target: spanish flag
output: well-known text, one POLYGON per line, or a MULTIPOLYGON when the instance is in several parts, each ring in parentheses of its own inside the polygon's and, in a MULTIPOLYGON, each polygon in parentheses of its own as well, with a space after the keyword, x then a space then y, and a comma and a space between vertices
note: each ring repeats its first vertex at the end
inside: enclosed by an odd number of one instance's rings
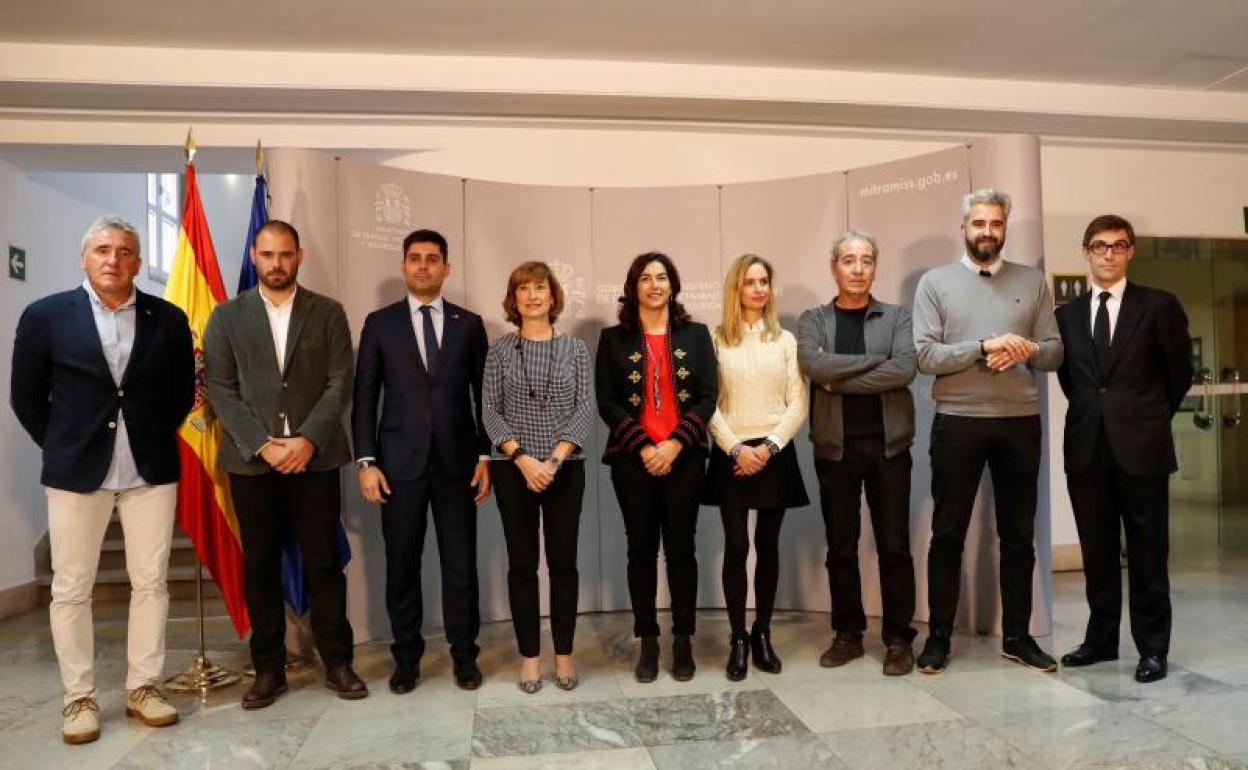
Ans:
POLYGON ((238 524, 231 501, 228 475, 216 471, 216 460, 223 433, 222 425, 216 420, 206 399, 202 342, 204 331, 212 310, 227 298, 198 190, 193 163, 188 159, 186 170, 186 192, 176 253, 164 298, 181 308, 188 317, 194 346, 196 373, 196 393, 194 406, 179 431, 181 470, 177 504, 177 521, 193 542, 199 560, 208 570, 222 592, 227 611, 240 638, 248 632, 249 620, 243 594, 243 558, 238 524))

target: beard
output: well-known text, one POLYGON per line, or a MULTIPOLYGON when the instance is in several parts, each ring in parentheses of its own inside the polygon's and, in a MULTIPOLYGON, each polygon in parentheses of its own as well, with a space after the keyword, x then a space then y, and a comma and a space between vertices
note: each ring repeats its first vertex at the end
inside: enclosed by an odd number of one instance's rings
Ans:
POLYGON ((1004 243, 1004 238, 997 240, 985 237, 986 238, 980 238, 978 242, 974 242, 969 239, 965 239, 966 252, 973 259, 979 262, 990 262, 997 258, 1003 249, 1004 243))
POLYGON ((267 288, 274 291, 281 291, 291 286, 296 280, 298 271, 296 267, 289 272, 279 271, 271 271, 259 275, 260 282, 267 288))

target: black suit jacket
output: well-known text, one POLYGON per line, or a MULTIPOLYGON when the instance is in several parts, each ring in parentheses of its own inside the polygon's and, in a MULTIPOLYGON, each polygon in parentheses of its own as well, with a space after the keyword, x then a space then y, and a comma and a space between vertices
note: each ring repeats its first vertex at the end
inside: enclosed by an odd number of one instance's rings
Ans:
POLYGON ((1127 282, 1111 342, 1107 363, 1099 366, 1092 347, 1092 306, 1100 302, 1089 293, 1057 309, 1056 316, 1066 355, 1058 372, 1059 382, 1069 401, 1065 428, 1064 453, 1066 473, 1080 473, 1089 467, 1098 432, 1103 424, 1108 442, 1120 468, 1129 475, 1151 476, 1166 475, 1177 469, 1170 421, 1192 382, 1191 346, 1187 318, 1177 298, 1171 293, 1127 282))
POLYGON ((117 414, 123 409, 130 446, 139 473, 149 485, 177 482, 181 471, 175 433, 193 405, 195 384, 194 360, 188 318, 172 303, 136 290, 136 327, 132 351, 120 384, 115 383, 106 361, 87 292, 81 287, 40 299, 25 309, 16 328, 11 375, 11 405, 19 421, 43 451, 42 483, 49 487, 83 493, 96 491, 104 481, 114 452, 117 414))
POLYGON ((412 480, 425 476, 431 457, 437 456, 439 471, 454 477, 470 477, 481 455, 490 454, 490 443, 481 419, 482 382, 488 341, 481 316, 444 300, 443 334, 434 370, 428 373, 421 358, 407 297, 367 315, 361 335, 357 363, 352 421, 355 457, 374 457, 389 479, 412 480))

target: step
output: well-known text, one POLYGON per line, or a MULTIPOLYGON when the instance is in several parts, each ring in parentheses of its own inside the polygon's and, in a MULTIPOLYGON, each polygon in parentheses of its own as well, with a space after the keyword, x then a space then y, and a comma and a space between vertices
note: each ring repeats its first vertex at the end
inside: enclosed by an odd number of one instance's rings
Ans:
MULTIPOLYGON (((117 540, 106 540, 102 545, 100 559, 98 566, 99 570, 112 569, 125 569, 125 545, 123 540, 117 540)), ((193 546, 189 538, 179 537, 173 540, 169 559, 170 567, 177 567, 182 566, 193 567, 197 559, 193 546)))
MULTIPOLYGON (((97 579, 92 593, 93 601, 119 601, 128 600, 130 593, 129 578, 124 568, 100 568, 97 573, 97 579)), ((195 569, 193 565, 170 566, 167 584, 171 600, 195 599, 195 569)), ((39 575, 36 582, 39 588, 39 603, 44 606, 51 600, 50 590, 52 575, 39 575)), ((218 598, 222 595, 218 587, 205 570, 203 582, 203 594, 205 598, 218 598)))

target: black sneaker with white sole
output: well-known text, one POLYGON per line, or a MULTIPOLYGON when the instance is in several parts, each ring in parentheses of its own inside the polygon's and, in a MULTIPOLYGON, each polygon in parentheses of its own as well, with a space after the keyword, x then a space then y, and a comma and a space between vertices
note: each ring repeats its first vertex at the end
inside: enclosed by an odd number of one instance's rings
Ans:
POLYGON ((950 656, 951 647, 950 638, 943 636, 929 636, 916 662, 920 671, 925 674, 939 674, 947 667, 950 656))
POLYGON ((1054 658, 1043 651, 1032 637, 1027 636, 1003 638, 1002 649, 1002 657, 1040 671, 1053 672, 1057 670, 1057 663, 1054 658))

